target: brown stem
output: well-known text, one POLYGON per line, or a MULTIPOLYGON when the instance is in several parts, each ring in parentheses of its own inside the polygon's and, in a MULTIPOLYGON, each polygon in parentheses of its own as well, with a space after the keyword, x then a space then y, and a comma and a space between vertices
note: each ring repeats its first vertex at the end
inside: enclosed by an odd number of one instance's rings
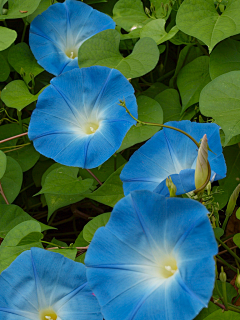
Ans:
POLYGON ((28 132, 24 133, 11 137, 8 138, 0 141, 0 143, 3 143, 14 139, 17 138, 24 136, 28 134, 28 132))
POLYGON ((91 174, 94 179, 101 185, 102 185, 102 182, 92 173, 89 169, 85 169, 90 173, 88 174, 91 174))
POLYGON ((0 181, 0 194, 1 194, 3 198, 6 203, 6 204, 10 204, 9 203, 5 195, 2 187, 2 186, 0 181))
MULTIPOLYGON (((71 249, 68 247, 49 247, 51 248, 46 248, 46 250, 61 249, 71 249)), ((78 250, 87 250, 88 248, 88 246, 84 247, 71 247, 78 250)))
MULTIPOLYGON (((228 252, 228 250, 226 250, 219 252, 218 255, 223 254, 228 252)), ((234 246, 230 248, 231 250, 234 249, 238 248, 238 246, 234 246)))
POLYGON ((82 218, 88 221, 89 221, 89 217, 91 217, 85 213, 82 212, 78 210, 76 204, 72 204, 71 207, 70 206, 72 212, 74 216, 82 218))

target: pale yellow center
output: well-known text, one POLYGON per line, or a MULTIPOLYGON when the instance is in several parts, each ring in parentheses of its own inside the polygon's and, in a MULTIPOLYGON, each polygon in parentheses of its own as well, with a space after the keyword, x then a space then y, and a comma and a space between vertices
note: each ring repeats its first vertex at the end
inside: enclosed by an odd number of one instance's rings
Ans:
POLYGON ((47 309, 40 311, 40 320, 56 320, 57 318, 57 314, 50 308, 48 309, 47 309))
POLYGON ((78 50, 75 48, 68 48, 68 50, 67 48, 65 52, 66 54, 69 58, 73 59, 78 56, 78 50))
POLYGON ((171 256, 168 256, 161 264, 160 271, 160 275, 164 278, 168 278, 174 275, 177 270, 178 269, 176 260, 171 256))
POLYGON ((85 124, 84 129, 85 133, 88 134, 92 134, 96 132, 99 127, 99 124, 97 123, 91 122, 89 122, 85 124))

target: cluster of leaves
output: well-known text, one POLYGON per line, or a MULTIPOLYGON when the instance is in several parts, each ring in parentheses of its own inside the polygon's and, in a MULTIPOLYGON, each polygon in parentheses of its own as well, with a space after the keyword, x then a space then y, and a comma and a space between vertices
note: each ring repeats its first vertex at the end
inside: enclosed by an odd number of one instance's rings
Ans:
MULTIPOLYGON (((85 2, 102 12, 112 16, 117 25, 116 30, 105 30, 90 38, 80 47, 78 61, 80 67, 87 67, 97 65, 118 69, 134 86, 137 98, 139 119, 147 122, 164 123, 171 120, 188 120, 200 122, 216 122, 221 128, 221 139, 228 170, 226 178, 214 185, 210 194, 205 196, 205 204, 210 211, 216 235, 224 241, 233 238, 232 246, 240 248, 240 228, 236 227, 233 231, 220 227, 225 217, 225 208, 232 193, 239 183, 240 175, 240 98, 240 21, 240 0, 223 1, 203 0, 142 0, 90 0, 85 2)), ((0 143, 0 236, 3 240, 0 249, 0 273, 22 252, 32 247, 43 247, 44 242, 72 260, 84 262, 84 255, 78 248, 85 247, 90 243, 94 233, 98 227, 106 224, 110 216, 111 209, 124 195, 121 181, 119 176, 130 155, 145 141, 154 135, 160 128, 136 125, 130 129, 117 153, 98 168, 92 169, 92 173, 103 183, 100 187, 87 170, 60 165, 39 154, 25 135, 13 140, 0 143), (98 216, 86 224, 89 217, 98 216)), ((27 132, 31 113, 35 107, 39 95, 49 83, 53 76, 45 71, 37 62, 28 46, 28 35, 29 25, 35 17, 57 1, 53 0, 0 0, 0 88, 1 92, 0 109, 0 141, 27 132)), ((231 312, 222 314, 218 306, 210 302, 209 308, 203 310, 196 319, 237 319, 238 315, 231 312)), ((225 260, 219 255, 220 263, 226 264, 229 271, 229 278, 233 278, 239 265, 239 260, 233 260, 226 254, 225 260)), ((237 296, 237 292, 231 284, 227 283, 228 302, 237 296)), ((221 294, 215 290, 213 296, 215 303, 221 294)), ((239 210, 236 218, 240 218, 239 210)))

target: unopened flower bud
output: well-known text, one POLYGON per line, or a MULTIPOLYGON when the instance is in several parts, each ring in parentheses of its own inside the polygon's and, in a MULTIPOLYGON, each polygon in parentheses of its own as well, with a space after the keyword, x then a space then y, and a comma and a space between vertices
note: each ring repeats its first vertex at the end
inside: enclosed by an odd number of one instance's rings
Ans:
POLYGON ((236 202, 239 195, 240 189, 240 184, 237 185, 237 186, 230 197, 229 201, 227 206, 226 213, 227 216, 231 216, 236 205, 236 202))
POLYGON ((207 179, 208 175, 208 142, 206 134, 205 134, 202 139, 200 147, 199 146, 197 161, 195 173, 195 183, 196 189, 201 188, 199 187, 203 186, 207 179))
POLYGON ((172 181, 171 177, 167 178, 166 179, 166 185, 168 188, 170 195, 170 197, 175 197, 176 195, 176 193, 177 189, 175 185, 172 181))
POLYGON ((235 284, 238 289, 240 289, 240 278, 239 269, 238 272, 237 276, 235 280, 235 284))
POLYGON ((221 282, 226 282, 227 278, 226 273, 224 271, 223 267, 221 267, 221 271, 219 275, 219 278, 221 282))

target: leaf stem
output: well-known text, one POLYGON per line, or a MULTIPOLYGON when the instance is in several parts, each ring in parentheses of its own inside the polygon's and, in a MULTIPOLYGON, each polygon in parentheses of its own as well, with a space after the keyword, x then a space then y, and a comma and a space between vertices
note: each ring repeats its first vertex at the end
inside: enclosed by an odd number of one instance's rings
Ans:
POLYGON ((28 134, 28 132, 24 133, 11 137, 8 138, 0 141, 0 144, 14 139, 24 136, 28 134))
POLYGON ((224 242, 217 237, 216 236, 216 240, 221 244, 223 248, 225 248, 228 252, 229 253, 239 262, 240 262, 240 258, 227 246, 224 242))
POLYGON ((1 194, 3 198, 7 205, 8 204, 9 206, 9 203, 5 195, 2 187, 1 182, 0 183, 0 194, 1 194))
POLYGON ((85 169, 89 172, 90 176, 91 174, 93 178, 101 185, 102 185, 102 182, 92 173, 89 169, 85 169))

